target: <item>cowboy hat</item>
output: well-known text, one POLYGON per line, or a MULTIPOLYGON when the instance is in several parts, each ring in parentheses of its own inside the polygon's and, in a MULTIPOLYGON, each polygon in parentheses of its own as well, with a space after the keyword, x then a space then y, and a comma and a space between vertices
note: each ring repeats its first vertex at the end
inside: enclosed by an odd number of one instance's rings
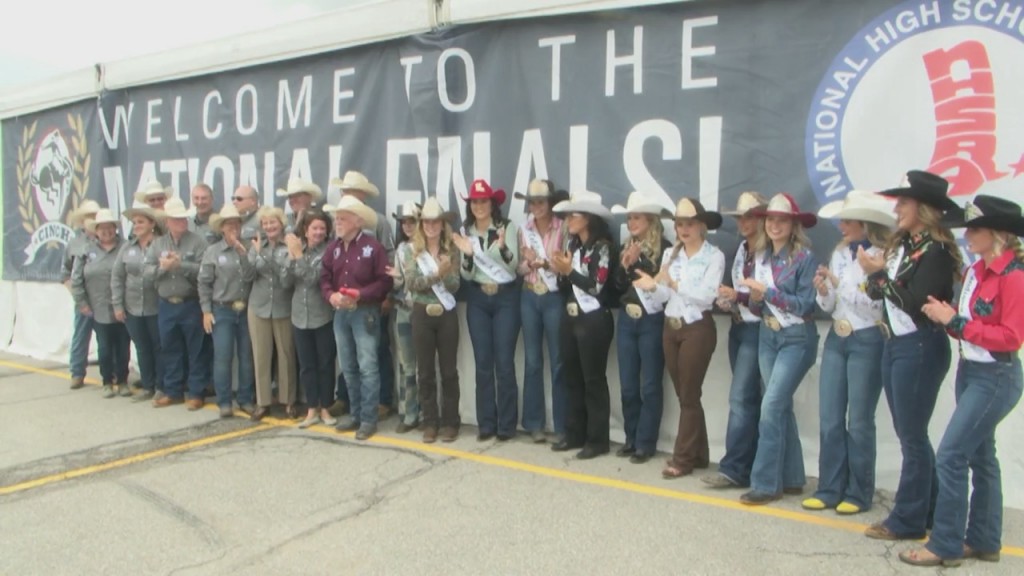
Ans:
POLYGON ((135 201, 130 209, 127 209, 122 212, 122 216, 126 219, 130 220, 137 216, 143 216, 148 218, 158 224, 158 225, 163 223, 165 215, 159 211, 153 209, 143 202, 135 201))
POLYGON ((1024 236, 1024 219, 1020 205, 1009 200, 993 196, 978 194, 973 200, 966 203, 963 209, 958 208, 949 212, 942 222, 952 228, 986 228, 992 230, 1011 233, 1017 236, 1024 236))
POLYGON ((949 184, 947 180, 933 173, 917 170, 910 170, 904 177, 899 187, 882 191, 878 194, 889 197, 903 197, 910 198, 933 207, 942 211, 959 209, 958 205, 947 196, 949 184))
POLYGON ((440 205, 436 197, 429 197, 424 203, 422 208, 419 213, 420 220, 445 220, 452 223, 458 220, 458 216, 456 212, 450 211, 444 211, 440 205))
POLYGON ((69 222, 73 225, 81 224, 86 216, 95 215, 101 208, 97 202, 93 200, 85 200, 78 208, 69 214, 69 222))
POLYGON ((672 218, 672 212, 650 197, 639 191, 634 191, 628 197, 626 206, 616 204, 611 207, 611 214, 647 214, 659 216, 663 218, 672 218))
POLYGON ((347 171, 343 178, 335 178, 330 181, 330 185, 339 189, 343 192, 347 190, 352 190, 361 191, 371 196, 376 197, 380 195, 379 189, 364 175, 357 171, 347 171))
POLYGON ((463 200, 468 201, 479 199, 487 199, 492 200, 495 204, 499 206, 505 202, 506 198, 506 192, 502 189, 493 190, 486 180, 478 179, 473 181, 470 187, 468 195, 463 197, 463 200))
POLYGON ((119 227, 120 223, 120 219, 112 213, 109 209, 103 208, 98 211, 95 215, 94 218, 86 220, 85 227, 89 232, 95 232, 96 227, 101 224, 111 223, 115 225, 115 227, 119 227))
POLYGON ((288 197, 299 194, 305 193, 311 195, 313 202, 316 202, 322 199, 323 195, 320 187, 314 183, 306 180, 297 179, 289 179, 286 189, 278 189, 276 192, 277 197, 288 197))
POLYGON ((735 216, 745 216, 752 210, 766 206, 767 202, 761 194, 751 191, 745 191, 740 194, 737 200, 736 210, 720 212, 724 215, 735 216))
POLYGON ((242 217, 238 210, 231 204, 225 204, 218 214, 214 214, 210 217, 209 224, 210 230, 216 233, 220 233, 222 226, 226 221, 233 220, 237 220, 241 223, 242 217))
POLYGON ((553 212, 564 213, 585 213, 595 215, 604 218, 610 218, 612 215, 608 208, 604 207, 601 202, 602 199, 600 194, 588 191, 580 191, 571 194, 569 199, 558 203, 553 208, 553 212))
POLYGON ((333 213, 341 211, 349 212, 359 217, 363 220, 363 228, 371 230, 376 228, 377 220, 377 215, 374 210, 356 198, 349 196, 343 196, 337 206, 325 205, 323 209, 324 213, 333 213))
POLYGON ((171 198, 173 190, 171 187, 165 187, 158 182, 159 181, 151 180, 134 194, 134 200, 141 202, 145 202, 148 197, 162 195, 171 198))
POLYGON ((801 212, 794 199, 788 193, 779 193, 772 197, 767 206, 756 208, 750 211, 751 214, 757 216, 783 216, 792 218, 799 222, 804 228, 809 228, 815 226, 817 222, 817 216, 812 213, 807 213, 801 212))
POLYGON ((825 204, 818 212, 818 216, 822 218, 860 221, 876 223, 886 227, 891 227, 895 225, 895 216, 892 210, 893 204, 883 196, 862 190, 851 190, 843 200, 838 200, 825 204))
POLYGON ((182 200, 176 197, 168 199, 162 211, 165 218, 192 218, 195 214, 195 208, 193 207, 186 209, 182 200))
POLYGON ((674 219, 693 219, 704 223, 708 230, 715 230, 721 226, 723 219, 720 213, 706 210, 699 200, 684 197, 677 203, 674 215, 674 219))
POLYGON ((418 219, 420 216, 420 205, 412 201, 407 201, 398 206, 396 210, 392 215, 393 218, 400 221, 409 218, 418 219))

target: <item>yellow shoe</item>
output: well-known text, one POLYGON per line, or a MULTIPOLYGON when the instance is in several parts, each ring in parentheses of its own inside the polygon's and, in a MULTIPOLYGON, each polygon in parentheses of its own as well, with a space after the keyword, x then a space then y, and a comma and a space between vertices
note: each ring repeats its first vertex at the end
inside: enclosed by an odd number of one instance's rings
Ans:
POLYGON ((810 498, 806 499, 802 502, 802 506, 804 509, 818 511, 823 510, 827 508, 826 504, 821 500, 817 498, 810 498))
POLYGON ((836 508, 837 514, 844 515, 850 515, 857 514, 861 512, 861 508, 854 504, 847 502, 841 502, 836 508))

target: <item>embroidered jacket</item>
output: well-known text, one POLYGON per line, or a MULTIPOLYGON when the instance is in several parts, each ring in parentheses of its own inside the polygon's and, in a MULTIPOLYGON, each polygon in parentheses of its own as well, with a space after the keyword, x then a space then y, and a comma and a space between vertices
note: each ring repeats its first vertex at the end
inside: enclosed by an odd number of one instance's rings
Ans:
POLYGON ((957 315, 946 327, 951 336, 974 344, 992 352, 1017 352, 1024 342, 1024 264, 1017 260, 1014 253, 1008 250, 992 261, 991 265, 986 266, 984 260, 980 260, 973 265, 978 284, 972 295, 961 294, 961 298, 970 297, 972 319, 968 321, 963 315, 957 315))
POLYGON ((917 235, 909 235, 902 240, 903 254, 894 277, 890 278, 886 269, 874 273, 869 276, 867 292, 870 297, 877 300, 886 299, 910 316, 920 326, 930 322, 921 310, 929 295, 941 301, 951 301, 953 297, 954 271, 954 259, 946 247, 933 239, 928 232, 917 235))

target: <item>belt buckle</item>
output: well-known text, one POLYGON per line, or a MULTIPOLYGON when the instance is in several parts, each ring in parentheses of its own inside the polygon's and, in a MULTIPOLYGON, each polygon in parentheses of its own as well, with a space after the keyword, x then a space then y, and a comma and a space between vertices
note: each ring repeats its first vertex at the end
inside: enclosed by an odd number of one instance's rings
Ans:
POLYGON ((231 309, 236 312, 240 312, 246 309, 247 303, 243 300, 237 300, 232 302, 231 309))
POLYGON ((841 337, 845 338, 851 335, 854 330, 851 323, 845 319, 836 319, 833 323, 833 328, 836 334, 841 337))
POLYGON ((537 282, 530 285, 530 288, 536 295, 541 296, 547 294, 549 290, 546 284, 542 282, 537 282))
POLYGON ((675 317, 667 317, 666 320, 670 328, 674 330, 678 330, 682 328, 683 322, 681 318, 675 317))
POLYGON ((569 316, 573 317, 577 317, 580 313, 579 307, 577 303, 568 303, 566 306, 566 310, 569 316))
POLYGON ((425 310, 428 316, 435 317, 440 317, 444 312, 444 307, 440 304, 433 303, 426 305, 425 310))
POLYGON ((495 283, 481 283, 480 286, 483 293, 487 295, 492 296, 498 293, 499 286, 495 283))
POLYGON ((183 303, 184 299, 180 297, 170 297, 166 299, 169 303, 177 305, 183 303))
POLYGON ((635 320, 640 319, 643 315, 643 310, 641 306, 633 303, 628 303, 625 307, 626 314, 631 318, 635 320))
POLYGON ((781 330, 782 326, 779 320, 773 316, 765 319, 766 325, 773 331, 777 332, 781 330))

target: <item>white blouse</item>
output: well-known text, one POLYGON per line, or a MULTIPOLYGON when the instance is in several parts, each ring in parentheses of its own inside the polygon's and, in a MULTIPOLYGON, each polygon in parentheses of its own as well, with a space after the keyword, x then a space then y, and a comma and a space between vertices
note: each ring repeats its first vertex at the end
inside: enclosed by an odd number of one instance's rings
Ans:
POLYGON ((687 257, 685 250, 681 248, 673 259, 674 248, 665 250, 662 259, 662 268, 667 267, 668 274, 677 285, 678 289, 674 290, 660 283, 655 292, 655 298, 662 302, 666 302, 665 313, 667 317, 680 318, 689 324, 699 321, 704 313, 712 308, 717 296, 725 270, 725 258, 721 250, 705 241, 700 250, 692 257, 687 257))
MULTIPOLYGON (((855 331, 878 324, 882 319, 884 304, 882 300, 872 300, 865 291, 867 277, 852 251, 845 245, 835 251, 831 258, 829 269, 839 280, 839 287, 833 286, 831 282, 827 282, 828 292, 824 297, 816 291, 816 301, 822 310, 832 315, 835 320, 848 320, 855 331)), ((884 252, 881 248, 873 246, 866 251, 871 256, 884 252)))

